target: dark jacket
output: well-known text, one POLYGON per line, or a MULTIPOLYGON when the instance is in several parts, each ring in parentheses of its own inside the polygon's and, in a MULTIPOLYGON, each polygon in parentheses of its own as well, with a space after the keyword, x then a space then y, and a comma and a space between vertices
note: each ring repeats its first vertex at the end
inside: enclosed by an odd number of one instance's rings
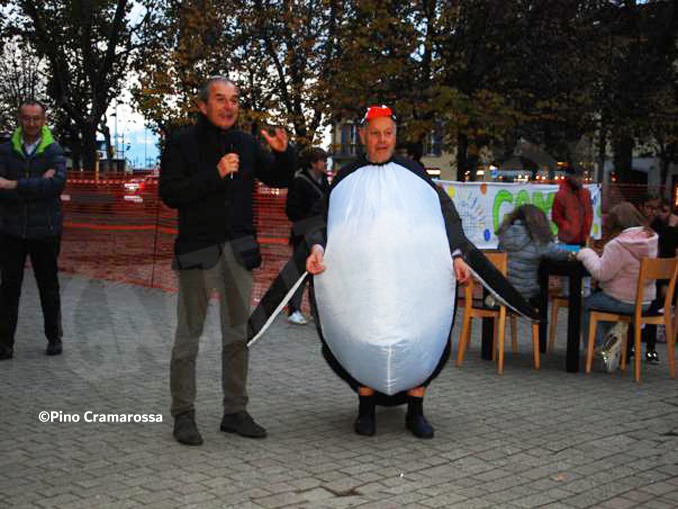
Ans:
POLYGON ((590 192, 582 186, 576 187, 566 180, 565 182, 561 183, 560 188, 556 195, 552 209, 552 218, 558 227, 558 239, 562 242, 569 244, 583 244, 589 236, 593 219, 593 213, 590 192))
POLYGON ((15 131, 10 141, 0 146, 0 176, 18 182, 16 190, 0 190, 0 231, 8 235, 28 239, 36 239, 60 235, 62 231, 62 213, 60 197, 66 181, 66 165, 63 150, 54 140, 48 128, 43 127, 40 143, 31 156, 24 154, 21 127, 15 131), (44 179, 43 174, 51 169, 55 171, 54 177, 44 179))
POLYGON ((651 228, 659 235, 659 248, 658 257, 663 258, 671 258, 676 256, 676 251, 678 248, 678 227, 670 226, 662 221, 660 218, 656 218, 651 225, 651 228))
POLYGON ((538 243, 531 238, 523 221, 517 220, 505 230, 499 234, 499 242, 498 249, 508 253, 508 279, 526 300, 532 298, 539 294, 538 271, 541 259, 545 257, 559 259, 567 259, 569 252, 558 249, 554 242, 543 244, 538 243))
MULTIPOLYGON (((258 247, 254 241, 256 233, 253 222, 253 196, 256 178, 273 187, 288 187, 296 169, 296 156, 290 145, 284 153, 266 152, 254 137, 236 129, 222 130, 213 125, 201 114, 197 125, 184 129, 169 140, 162 154, 159 190, 160 197, 167 206, 178 209, 179 232, 175 242, 176 266, 180 268, 209 268, 216 263, 222 244, 227 241, 234 241, 234 251, 239 254, 236 245, 241 245, 244 251, 255 250, 258 258, 258 247), (233 151, 239 155, 239 170, 232 177, 221 178, 216 165, 222 156, 233 151)), ((251 269, 258 263, 244 261, 244 265, 251 269)))
POLYGON ((305 221, 317 215, 319 211, 323 211, 330 187, 326 175, 321 175, 319 183, 316 179, 310 169, 302 169, 297 172, 288 192, 286 204, 286 213, 289 219, 294 223, 292 233, 292 240, 294 244, 297 244, 300 237, 303 237, 306 229, 305 221))

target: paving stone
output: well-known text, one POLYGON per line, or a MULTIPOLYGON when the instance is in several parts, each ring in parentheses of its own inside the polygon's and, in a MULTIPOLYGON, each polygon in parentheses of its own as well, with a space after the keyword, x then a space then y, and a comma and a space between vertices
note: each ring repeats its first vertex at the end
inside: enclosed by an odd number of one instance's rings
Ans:
POLYGON ((616 497, 601 504, 601 507, 608 509, 629 509, 633 507, 637 507, 637 502, 623 497, 616 497))
POLYGON ((653 483, 640 488, 642 491, 646 491, 651 494, 657 496, 661 496, 668 493, 676 491, 676 486, 665 482, 656 482, 658 483, 653 483))
POLYGON ((667 501, 660 499, 653 499, 643 504, 642 508, 653 509, 671 509, 676 507, 672 501, 667 501))
MULTIPOLYGON (((315 508, 372 507, 547 508, 602 507, 609 509, 678 507, 678 395, 664 365, 645 370, 641 387, 628 378, 596 372, 589 376, 564 372, 565 309, 559 320, 559 341, 553 353, 542 356, 542 369, 536 373, 530 366, 530 344, 521 336, 519 356, 508 355, 505 374, 498 378, 492 364, 479 359, 480 328, 476 326, 463 369, 448 366, 427 390, 426 415, 436 427, 436 438, 425 441, 414 438, 403 426, 404 408, 378 408, 378 435, 369 438, 356 436, 352 428, 358 401, 353 392, 334 375, 323 360, 314 327, 293 327, 278 318, 268 333, 250 352, 249 410, 269 431, 268 439, 255 441, 217 431, 222 413, 220 387, 220 328, 214 302, 206 323, 197 366, 198 389, 197 420, 206 443, 199 447, 184 447, 173 440, 167 380, 176 309, 176 294, 63 274, 62 283, 64 355, 45 357, 38 292, 32 277, 25 278, 14 359, 0 363, 3 410, 0 414, 0 507, 146 507, 247 508, 292 507, 315 508), (150 413, 163 415, 163 422, 141 424, 65 422, 39 423, 37 414, 44 409, 82 417, 87 410, 102 414, 150 413)), ((457 345, 459 315, 452 339, 457 345)), ((661 359, 666 359, 665 345, 659 345, 661 359)))

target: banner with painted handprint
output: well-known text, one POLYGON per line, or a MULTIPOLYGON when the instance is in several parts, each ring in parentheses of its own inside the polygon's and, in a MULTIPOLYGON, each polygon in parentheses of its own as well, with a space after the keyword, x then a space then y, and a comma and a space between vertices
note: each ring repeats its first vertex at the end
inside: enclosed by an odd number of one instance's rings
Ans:
MULTIPOLYGON (((464 231, 469 240, 482 249, 495 249, 498 244, 496 233, 505 216, 515 208, 527 203, 532 204, 542 209, 550 220, 553 203, 560 185, 518 183, 470 182, 436 181, 452 199, 461 217, 464 231)), ((598 240, 602 235, 601 184, 584 184, 591 196, 594 215, 590 236, 598 240)), ((551 221, 552 232, 557 233, 557 226, 551 221)))

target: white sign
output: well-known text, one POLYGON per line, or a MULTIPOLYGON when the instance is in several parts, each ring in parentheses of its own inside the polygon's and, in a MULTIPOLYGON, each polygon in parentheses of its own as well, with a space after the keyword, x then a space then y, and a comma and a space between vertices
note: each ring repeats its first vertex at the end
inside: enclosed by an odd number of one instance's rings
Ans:
MULTIPOLYGON (((549 219, 555 196, 559 188, 558 184, 547 184, 437 181, 453 201, 461 217, 464 231, 468 239, 480 249, 495 249, 498 244, 496 233, 503 220, 504 216, 523 204, 532 204, 542 209, 549 219)), ((584 186, 590 192, 593 210, 593 221, 591 229, 591 236, 597 239, 601 238, 602 231, 601 222, 601 202, 602 196, 600 184, 588 184, 584 186)), ((557 226, 551 221, 552 232, 557 233, 557 226)))

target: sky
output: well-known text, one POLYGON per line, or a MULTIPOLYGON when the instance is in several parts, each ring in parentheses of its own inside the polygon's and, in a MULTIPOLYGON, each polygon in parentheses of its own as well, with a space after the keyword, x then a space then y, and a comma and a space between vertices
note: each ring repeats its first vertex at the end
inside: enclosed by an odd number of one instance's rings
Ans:
MULTIPOLYGON (((124 157, 129 161, 131 168, 153 168, 158 161, 159 153, 157 145, 158 141, 157 135, 145 127, 144 117, 131 108, 131 96, 128 90, 123 92, 118 103, 113 101, 107 113, 108 125, 112 136, 118 135, 117 148, 121 155, 124 147, 124 157)), ((143 15, 143 7, 134 1, 132 8, 131 19, 138 21, 143 15)))
POLYGON ((117 132, 117 146, 118 152, 122 157, 124 148, 124 156, 129 162, 131 168, 151 168, 156 164, 159 153, 157 145, 158 138, 150 129, 146 128, 143 116, 133 110, 131 106, 129 92, 123 92, 119 102, 113 101, 107 113, 108 125, 111 133, 113 146, 117 132))

